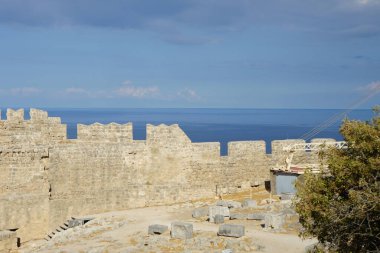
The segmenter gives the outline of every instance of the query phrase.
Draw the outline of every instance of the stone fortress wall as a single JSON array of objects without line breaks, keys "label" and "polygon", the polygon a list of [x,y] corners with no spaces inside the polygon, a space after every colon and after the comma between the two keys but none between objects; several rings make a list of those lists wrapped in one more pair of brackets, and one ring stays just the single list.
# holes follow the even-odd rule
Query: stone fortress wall
[{"label": "stone fortress wall", "polygon": [[[24,120],[24,109],[16,110],[7,109],[7,120],[0,120],[0,231],[17,229],[17,236],[23,241],[44,237],[59,225],[72,216],[83,216],[101,212],[156,205],[168,204],[215,196],[217,192],[226,193],[250,189],[251,184],[262,183],[269,178],[269,169],[277,164],[283,164],[286,156],[281,147],[290,143],[303,143],[303,140],[272,141],[272,154],[266,154],[265,141],[241,141],[228,143],[228,156],[220,156],[220,146],[219,142],[201,143],[193,143],[178,125],[146,125],[146,140],[133,140],[132,123],[122,125],[114,123],[104,125],[97,123],[90,125],[77,125],[77,139],[66,139],[66,125],[62,124],[60,118],[49,117],[46,111],[30,109],[30,120]],[[317,159],[317,154],[299,151],[294,156],[294,163]]]}]

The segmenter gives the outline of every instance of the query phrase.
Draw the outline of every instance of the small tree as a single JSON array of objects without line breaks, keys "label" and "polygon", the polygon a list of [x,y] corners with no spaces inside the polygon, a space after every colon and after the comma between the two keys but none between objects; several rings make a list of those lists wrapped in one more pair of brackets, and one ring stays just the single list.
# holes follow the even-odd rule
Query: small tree
[{"label": "small tree", "polygon": [[366,122],[351,120],[345,120],[339,130],[348,144],[348,149],[331,149],[321,154],[328,165],[328,171],[320,174],[305,173],[304,180],[296,183],[298,199],[295,204],[296,210],[300,216],[300,221],[304,228],[300,235],[303,237],[314,236],[332,251],[345,252],[380,252],[380,246],[380,134],[380,106],[374,108],[375,115],[371,121]]}]

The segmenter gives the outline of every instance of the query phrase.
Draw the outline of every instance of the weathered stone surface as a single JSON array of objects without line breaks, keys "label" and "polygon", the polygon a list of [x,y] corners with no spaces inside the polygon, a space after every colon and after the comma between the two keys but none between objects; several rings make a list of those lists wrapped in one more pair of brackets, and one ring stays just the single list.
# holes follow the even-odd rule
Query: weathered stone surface
[{"label": "weathered stone surface", "polygon": [[224,216],[220,214],[218,214],[214,216],[214,223],[216,224],[220,224],[224,223]]},{"label": "weathered stone surface", "polygon": [[249,199],[245,199],[242,204],[242,207],[245,208],[253,208],[257,207],[257,202],[255,200]]},{"label": "weathered stone surface", "polygon": [[209,209],[209,220],[210,222],[214,222],[214,219],[215,215],[223,215],[224,217],[228,217],[230,216],[230,212],[228,208],[229,207],[217,206],[210,206]]},{"label": "weathered stone surface", "polygon": [[281,230],[283,226],[284,222],[284,215],[280,213],[269,213],[265,215],[265,228],[268,229]]},{"label": "weathered stone surface", "polygon": [[219,227],[218,235],[223,236],[234,237],[238,238],[244,236],[245,234],[245,227],[242,225],[224,224]]},{"label": "weathered stone surface", "polygon": [[295,196],[295,194],[293,193],[281,193],[281,200],[292,200]]},{"label": "weathered stone surface", "polygon": [[208,216],[209,212],[209,207],[198,207],[200,208],[195,208],[192,212],[192,217],[195,218],[199,218]]},{"label": "weathered stone surface", "polygon": [[230,214],[230,220],[235,220],[235,219],[239,220],[243,220],[247,219],[248,215],[248,214],[235,213],[231,213],[233,214]]},{"label": "weathered stone surface", "polygon": [[230,208],[241,208],[242,206],[242,204],[241,203],[237,201],[227,200],[219,200],[218,202],[217,200],[216,206],[222,206]]},{"label": "weathered stone surface", "polygon": [[187,239],[192,238],[193,234],[193,225],[189,223],[179,222],[172,222],[171,225],[171,236],[172,238],[183,239]]},{"label": "weathered stone surface", "polygon": [[150,235],[157,234],[161,234],[165,233],[168,229],[168,226],[164,225],[154,224],[155,225],[150,225],[148,228],[148,234],[152,234]]},{"label": "weathered stone surface", "polygon": [[265,218],[265,214],[261,213],[255,213],[251,214],[248,214],[247,217],[248,220],[264,220]]},{"label": "weathered stone surface", "polygon": [[[23,242],[44,237],[66,221],[67,217],[147,206],[170,204],[203,198],[207,198],[226,193],[235,193],[249,188],[252,180],[261,183],[269,177],[269,166],[284,161],[283,147],[291,143],[303,143],[303,140],[283,141],[273,141],[272,146],[272,156],[266,154],[266,143],[262,141],[240,141],[228,143],[228,157],[220,157],[220,144],[216,142],[202,143],[193,143],[178,125],[146,125],[146,140],[133,140],[133,124],[105,124],[77,125],[77,139],[67,139],[67,126],[57,117],[49,117],[46,111],[31,109],[30,120],[24,118],[24,110],[7,110],[7,119],[0,119],[0,228],[18,228],[17,235]],[[293,159],[295,163],[311,156],[305,152],[296,152]],[[238,207],[230,202],[227,207],[234,208]]]},{"label": "weathered stone surface", "polygon": [[0,231],[0,252],[3,253],[9,252],[13,249],[16,249],[17,247],[17,241],[16,232],[9,231],[5,230],[6,231]]},{"label": "weathered stone surface", "polygon": [[233,253],[233,250],[231,249],[226,249],[222,250],[222,253]]}]

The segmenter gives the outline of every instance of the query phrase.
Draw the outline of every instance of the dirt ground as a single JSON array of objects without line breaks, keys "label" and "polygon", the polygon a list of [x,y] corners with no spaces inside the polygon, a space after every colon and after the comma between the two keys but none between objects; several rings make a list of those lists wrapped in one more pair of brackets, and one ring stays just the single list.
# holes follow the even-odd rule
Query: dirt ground
[{"label": "dirt ground", "polygon": [[[179,204],[167,206],[150,207],[88,215],[95,218],[84,225],[72,228],[58,233],[49,241],[41,240],[28,242],[19,247],[19,252],[63,253],[79,252],[102,253],[121,252],[125,253],[132,252],[220,252],[227,248],[234,248],[234,252],[265,252],[269,253],[286,252],[304,252],[305,247],[315,242],[315,239],[303,240],[297,236],[297,231],[273,232],[264,230],[260,221],[252,220],[226,220],[225,223],[245,225],[245,236],[238,238],[216,236],[220,225],[211,223],[205,220],[192,218],[192,210],[196,207],[215,203],[215,199],[196,202]],[[171,238],[169,232],[159,235],[148,235],[148,226],[154,224],[168,225],[169,229],[172,221],[192,222],[194,229],[193,239],[181,240]],[[258,203],[265,201],[269,195],[264,192],[248,193],[224,197],[228,199],[240,200],[247,197],[256,199]]]}]

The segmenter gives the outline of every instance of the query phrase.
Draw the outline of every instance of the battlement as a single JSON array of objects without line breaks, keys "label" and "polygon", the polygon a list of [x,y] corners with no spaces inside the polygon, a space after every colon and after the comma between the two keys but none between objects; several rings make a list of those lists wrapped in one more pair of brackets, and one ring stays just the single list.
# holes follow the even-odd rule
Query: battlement
[{"label": "battlement", "polygon": [[164,124],[159,124],[161,125],[156,126],[149,124],[147,124],[146,129],[146,140],[148,144],[161,144],[165,143],[170,144],[190,144],[191,142],[190,138],[188,137],[184,131],[180,128],[178,124],[174,124],[169,126]]},{"label": "battlement", "polygon": [[66,125],[61,124],[61,119],[58,117],[49,117],[47,112],[41,110],[30,108],[30,120],[25,120],[24,109],[12,110],[14,109],[7,109],[5,120],[0,120],[0,143],[10,143],[14,142],[21,143],[28,143],[32,142],[37,143],[45,143],[66,140]]},{"label": "battlement", "polygon": [[[267,154],[265,140],[250,141],[234,141],[228,143],[228,156],[220,156],[220,142],[207,142],[193,143],[178,124],[168,125],[162,124],[155,126],[150,124],[146,125],[146,140],[133,140],[133,123],[121,124],[113,123],[105,124],[77,125],[77,140],[67,140],[66,133],[67,129],[59,117],[50,117],[46,111],[30,109],[30,119],[24,119],[24,109],[14,110],[8,108],[6,120],[0,120],[0,231],[11,228],[19,228],[16,235],[23,241],[42,238],[69,217],[160,204],[169,204],[199,199],[215,197],[215,188],[223,194],[250,189],[252,182],[261,184],[269,178],[269,171],[276,164],[284,164],[288,153],[283,148],[290,144],[306,142],[302,140],[276,140],[272,142],[272,154]],[[316,153],[298,149],[294,154],[293,162],[317,161],[318,157]],[[313,142],[333,141],[331,139],[314,139]]]}]

